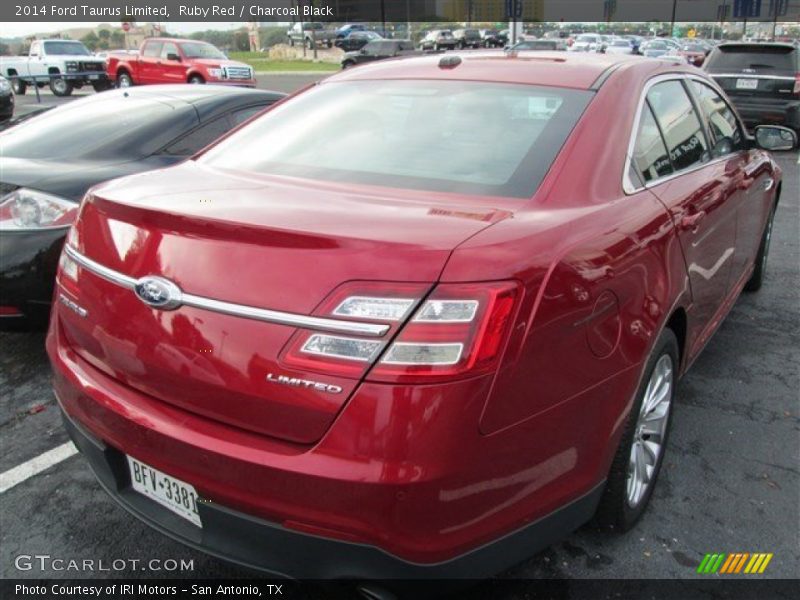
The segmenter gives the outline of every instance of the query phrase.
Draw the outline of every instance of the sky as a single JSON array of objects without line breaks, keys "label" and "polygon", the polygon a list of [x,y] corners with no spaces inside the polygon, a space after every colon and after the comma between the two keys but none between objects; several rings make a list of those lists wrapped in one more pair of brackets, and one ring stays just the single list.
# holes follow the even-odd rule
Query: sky
[{"label": "sky", "polygon": [[[9,38],[22,37],[36,33],[52,33],[72,28],[93,27],[100,23],[94,22],[1,22],[0,27],[0,37]],[[240,27],[245,24],[241,22],[169,22],[168,29],[172,33],[185,34],[212,29],[226,30]]]}]

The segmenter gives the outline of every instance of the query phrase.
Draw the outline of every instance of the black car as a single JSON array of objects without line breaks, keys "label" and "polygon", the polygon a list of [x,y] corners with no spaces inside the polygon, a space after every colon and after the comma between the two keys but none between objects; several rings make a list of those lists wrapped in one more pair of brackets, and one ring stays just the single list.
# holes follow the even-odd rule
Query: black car
[{"label": "black car", "polygon": [[396,57],[418,54],[410,40],[386,40],[383,39],[371,42],[358,51],[345,53],[340,64],[345,69],[359,64]]},{"label": "black car", "polygon": [[6,121],[12,117],[14,112],[15,98],[11,83],[4,77],[0,76],[0,122]]},{"label": "black car", "polygon": [[[166,85],[129,88],[86,97],[53,109],[0,132],[0,154],[3,158],[0,174],[0,318],[4,325],[41,324],[48,315],[57,263],[65,235],[76,215],[81,199],[91,186],[109,179],[173,165],[194,154],[240,123],[283,97],[281,93],[221,86]],[[110,233],[124,236],[124,224],[120,223],[120,231]]]},{"label": "black car", "polygon": [[469,48],[479,48],[482,44],[482,39],[479,30],[475,29],[458,29],[453,32],[453,37],[455,38],[457,46],[462,49]]},{"label": "black car", "polygon": [[774,124],[788,126],[800,134],[800,50],[794,44],[772,43],[723,43],[713,49],[706,60],[703,67],[725,91],[737,109],[749,129],[760,124]]},{"label": "black car", "polygon": [[491,29],[481,29],[479,31],[482,45],[487,48],[493,48],[506,46],[507,41],[507,36],[503,37],[497,30]]},{"label": "black car", "polygon": [[333,44],[336,46],[347,52],[355,51],[359,50],[371,42],[372,42],[384,39],[379,34],[369,31],[354,31],[346,37],[337,39]]},{"label": "black car", "polygon": [[453,35],[452,31],[448,29],[442,29],[440,30],[432,30],[426,33],[420,43],[420,48],[423,50],[450,50],[455,49],[457,45],[457,41]]}]

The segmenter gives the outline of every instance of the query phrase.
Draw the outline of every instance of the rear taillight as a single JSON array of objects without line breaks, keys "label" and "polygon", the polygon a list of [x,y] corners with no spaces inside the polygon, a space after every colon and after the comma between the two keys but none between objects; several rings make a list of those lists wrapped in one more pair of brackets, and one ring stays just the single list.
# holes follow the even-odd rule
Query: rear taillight
[{"label": "rear taillight", "polygon": [[416,284],[378,284],[362,283],[348,284],[339,289],[321,305],[315,314],[357,320],[386,323],[390,328],[384,336],[371,338],[321,332],[299,331],[291,340],[281,358],[282,362],[290,367],[357,378],[363,377],[371,367],[369,380],[386,382],[424,382],[473,376],[496,368],[521,294],[519,285],[513,281],[463,284],[441,284],[423,301],[428,286]]},{"label": "rear taillight", "polygon": [[800,97],[800,72],[799,72],[795,74],[795,80],[793,90],[793,95]]},{"label": "rear taillight", "polygon": [[472,376],[494,370],[499,359],[513,319],[520,292],[519,284],[512,282],[493,282],[470,284],[440,284],[418,309],[370,372],[369,379],[374,381],[427,382],[433,379],[445,379]]}]

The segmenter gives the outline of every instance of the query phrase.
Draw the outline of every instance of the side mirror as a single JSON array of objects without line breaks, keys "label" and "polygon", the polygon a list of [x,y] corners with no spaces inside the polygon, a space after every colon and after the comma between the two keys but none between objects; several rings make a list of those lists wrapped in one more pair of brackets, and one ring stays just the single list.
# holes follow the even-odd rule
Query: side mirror
[{"label": "side mirror", "polygon": [[167,56],[167,60],[181,62],[181,58],[179,54],[173,53],[168,53]]},{"label": "side mirror", "polygon": [[755,128],[755,140],[757,147],[771,151],[776,151],[793,150],[797,143],[797,135],[793,130],[786,127],[769,125],[760,125]]}]

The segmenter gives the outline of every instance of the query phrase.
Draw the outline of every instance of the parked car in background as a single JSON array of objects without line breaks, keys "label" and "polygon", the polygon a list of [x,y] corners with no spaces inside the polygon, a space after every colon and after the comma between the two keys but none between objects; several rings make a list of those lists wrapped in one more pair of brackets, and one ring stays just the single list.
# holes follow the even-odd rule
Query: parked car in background
[{"label": "parked car in background", "polygon": [[415,55],[421,53],[415,47],[413,42],[409,40],[385,40],[381,39],[369,43],[358,51],[348,52],[344,54],[341,63],[342,68],[345,69],[364,63],[390,58]]},{"label": "parked car in background", "polygon": [[254,71],[249,65],[228,59],[218,48],[206,42],[182,39],[162,38],[151,38],[143,41],[137,54],[110,54],[107,60],[107,75],[121,88],[139,85],[174,83],[202,84],[207,83],[252,87],[256,85]]},{"label": "parked car in background", "polygon": [[447,29],[439,29],[437,30],[433,30],[427,33],[420,42],[420,48],[423,50],[450,50],[455,49],[457,45],[457,41],[454,37],[452,31]]},{"label": "parked car in background", "polygon": [[4,77],[0,75],[0,122],[6,121],[12,118],[13,116],[15,104],[15,95],[10,82]]},{"label": "parked car in background", "polygon": [[482,44],[482,39],[479,30],[466,28],[462,29],[456,29],[453,33],[453,37],[455,38],[457,47],[462,49],[469,48],[479,48]]},{"label": "parked car in background", "polygon": [[483,29],[479,30],[483,47],[492,48],[504,47],[507,43],[507,37],[503,36],[499,31],[492,29]]},{"label": "parked car in background", "polygon": [[173,165],[192,155],[246,119],[283,97],[282,93],[218,86],[154,86],[109,92],[80,99],[25,120],[0,133],[0,153],[3,165],[0,173],[0,322],[24,320],[32,324],[45,323],[50,306],[58,257],[67,230],[74,220],[80,200],[91,186],[112,178]]},{"label": "parked car in background", "polygon": [[685,57],[688,63],[698,67],[702,66],[708,53],[710,52],[711,48],[704,44],[693,42],[691,43],[687,43],[682,45],[679,51],[679,54]]},{"label": "parked car in background", "polygon": [[[296,578],[366,580],[361,589],[392,579],[483,578],[515,565],[591,519],[615,532],[629,531],[643,516],[664,463],[673,411],[683,409],[676,387],[743,291],[763,284],[774,212],[782,191],[782,170],[765,149],[784,149],[795,133],[768,125],[749,138],[718,86],[700,70],[624,56],[560,54],[535,60],[517,55],[464,52],[388,61],[334,75],[283,103],[183,164],[99,185],[86,198],[64,248],[47,344],[57,399],[69,434],[106,491],[135,518],[184,543],[241,564]],[[373,590],[365,598],[393,597]]]},{"label": "parked car in background", "polygon": [[356,32],[362,32],[367,31],[367,27],[363,24],[359,23],[350,23],[340,26],[335,32],[335,40],[342,39],[348,37],[351,33]]},{"label": "parked car in background", "polygon": [[608,54],[620,54],[627,55],[634,54],[634,49],[630,40],[623,38],[612,38],[604,47],[604,52]]},{"label": "parked car in background", "polygon": [[505,52],[534,51],[567,51],[567,46],[564,40],[558,39],[540,39],[538,40],[527,40],[521,41],[514,45],[507,48]]},{"label": "parked car in background", "polygon": [[329,29],[321,22],[297,22],[288,30],[287,35],[289,45],[293,46],[297,44],[304,45],[309,49],[316,47],[324,46],[331,48],[337,36],[337,31]]},{"label": "parked car in background", "polygon": [[654,40],[649,40],[642,44],[640,48],[640,52],[644,57],[657,58],[663,56],[674,50],[667,42],[661,39],[652,39]]},{"label": "parked car in background", "polygon": [[379,34],[371,31],[353,31],[346,36],[335,41],[335,45],[346,52],[356,51],[359,50],[371,42],[383,39]]},{"label": "parked car in background", "polygon": [[31,42],[28,56],[12,57],[0,57],[0,73],[10,80],[17,95],[24,95],[28,86],[36,85],[40,87],[48,86],[54,95],[62,97],[71,95],[73,89],[79,89],[86,85],[90,85],[97,91],[102,91],[111,86],[106,71],[105,62],[93,56],[83,43],[78,41],[57,39],[44,39]]},{"label": "parked car in background", "polygon": [[574,43],[569,48],[570,51],[575,52],[597,52],[602,45],[602,41],[601,36],[594,34],[579,34],[575,39]]},{"label": "parked car in background", "polygon": [[704,70],[716,80],[734,104],[748,127],[752,128],[761,123],[782,124],[800,133],[800,53],[797,45],[777,43],[743,43],[732,42],[721,44],[714,48],[705,61]]}]

